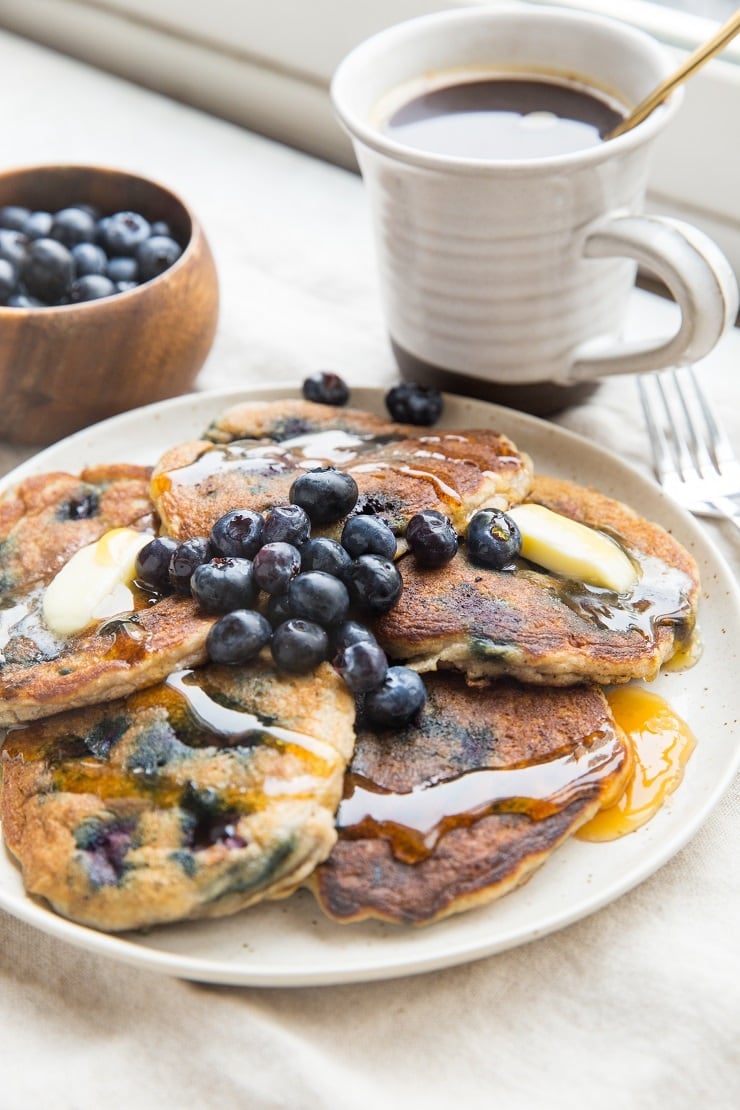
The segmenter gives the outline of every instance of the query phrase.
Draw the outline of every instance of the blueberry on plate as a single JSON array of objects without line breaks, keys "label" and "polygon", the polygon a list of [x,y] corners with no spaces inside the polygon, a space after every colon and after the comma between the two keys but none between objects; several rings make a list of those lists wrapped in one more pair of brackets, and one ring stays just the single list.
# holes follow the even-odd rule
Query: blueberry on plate
[{"label": "blueberry on plate", "polygon": [[333,660],[333,665],[351,691],[356,694],[368,692],[380,686],[387,674],[388,662],[384,650],[374,641],[365,640],[353,643],[340,650]]},{"label": "blueberry on plate", "polygon": [[319,371],[306,378],[302,385],[303,397],[308,401],[336,406],[343,406],[347,404],[350,394],[349,388],[342,378],[335,373],[327,371]]},{"label": "blueberry on plate", "polygon": [[281,541],[264,544],[254,557],[254,577],[256,586],[271,595],[285,594],[291,582],[301,570],[301,557],[297,547]]},{"label": "blueberry on plate", "polygon": [[426,690],[419,674],[404,666],[393,666],[388,668],[386,675],[380,686],[366,694],[364,705],[365,718],[374,726],[385,729],[402,727],[408,724],[426,703]]},{"label": "blueberry on plate", "polygon": [[335,653],[338,653],[353,644],[361,642],[377,642],[373,633],[367,626],[353,620],[347,620],[337,625],[332,631],[332,640]]},{"label": "blueberry on plate", "polygon": [[338,541],[324,537],[318,537],[309,540],[300,547],[301,571],[322,571],[337,577],[342,577],[343,572],[351,561],[350,555]]},{"label": "blueberry on plate", "polygon": [[385,398],[386,406],[393,420],[398,422],[424,426],[432,425],[440,418],[443,408],[442,394],[436,389],[409,382],[404,382],[388,390]]},{"label": "blueberry on plate", "polygon": [[272,627],[265,617],[253,610],[242,609],[230,612],[221,617],[212,627],[207,637],[206,648],[210,660],[217,663],[228,664],[242,664],[254,658],[270,640],[272,635]]},{"label": "blueberry on plate", "polygon": [[388,559],[393,559],[397,551],[397,541],[394,534],[386,522],[376,515],[362,514],[350,518],[346,523],[342,531],[341,540],[342,545],[353,559],[365,554],[376,554]]},{"label": "blueberry on plate", "polygon": [[469,556],[473,561],[497,570],[513,570],[514,561],[521,551],[522,539],[520,531],[515,521],[498,509],[488,508],[479,511],[473,515],[468,524],[466,539]]},{"label": "blueberry on plate", "polygon": [[218,557],[196,567],[190,579],[190,592],[202,609],[209,613],[224,613],[253,606],[256,594],[254,579],[253,563],[249,559],[237,557]]},{"label": "blueberry on plate", "polygon": [[263,542],[264,519],[260,513],[250,509],[235,509],[221,516],[214,524],[211,531],[211,541],[217,554],[224,556],[231,556],[253,558]]},{"label": "blueberry on plate", "polygon": [[190,581],[193,573],[198,566],[209,561],[213,556],[212,546],[206,537],[195,537],[178,544],[170,559],[168,572],[170,584],[177,592],[186,595],[190,593]]},{"label": "blueberry on plate", "polygon": [[171,537],[161,536],[153,539],[142,548],[137,554],[135,566],[136,579],[144,586],[157,591],[168,590],[170,586],[169,567],[172,556],[179,545],[177,540]]},{"label": "blueberry on plate", "polygon": [[386,613],[397,603],[403,588],[402,578],[395,564],[381,556],[370,554],[359,556],[345,571],[344,578],[352,602],[360,608],[374,614]]},{"label": "blueberry on plate", "polygon": [[450,561],[458,551],[458,537],[450,520],[443,514],[435,510],[422,510],[409,520],[406,532],[406,539],[410,550],[419,564],[428,567],[439,567]]},{"label": "blueberry on plate", "polygon": [[313,469],[299,476],[293,483],[290,490],[290,501],[304,509],[312,523],[320,524],[332,523],[347,515],[355,506],[358,496],[358,487],[353,477],[349,474],[331,467]]},{"label": "blueberry on plate", "polygon": [[308,541],[310,535],[311,523],[305,511],[297,504],[275,506],[269,511],[265,519],[262,539],[262,543],[283,542],[300,547]]},{"label": "blueberry on plate", "polygon": [[321,571],[310,571],[299,574],[290,584],[288,590],[288,601],[291,613],[295,617],[325,625],[337,624],[345,620],[349,607],[349,596],[347,588],[340,579]]},{"label": "blueberry on plate", "polygon": [[308,673],[328,658],[329,642],[326,631],[316,623],[300,619],[291,618],[276,628],[271,639],[271,651],[276,664],[279,669],[289,673],[298,674]]}]

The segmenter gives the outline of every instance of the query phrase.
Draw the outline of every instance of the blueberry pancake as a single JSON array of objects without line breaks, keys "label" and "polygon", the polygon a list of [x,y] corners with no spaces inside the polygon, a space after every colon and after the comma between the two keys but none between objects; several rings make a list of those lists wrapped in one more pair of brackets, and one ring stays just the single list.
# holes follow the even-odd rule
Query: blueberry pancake
[{"label": "blueberry pancake", "polygon": [[462,531],[471,513],[485,504],[504,508],[523,499],[531,485],[532,463],[506,437],[487,430],[460,431],[427,429],[390,423],[364,412],[301,401],[277,401],[237,406],[212,425],[208,433],[217,443],[204,439],[172,448],[156,463],[150,491],[166,531],[178,539],[208,534],[216,518],[235,507],[262,510],[288,501],[291,484],[301,471],[324,465],[350,471],[360,489],[354,512],[379,514],[401,537],[411,516],[423,508],[444,511]]},{"label": "blueberry pancake", "polygon": [[89,467],[78,476],[60,472],[42,474],[26,479],[0,496],[0,597],[4,609],[11,599],[21,598],[32,588],[48,583],[75,552],[98,539],[109,529],[127,526],[143,531],[154,531],[154,517],[148,491],[150,473],[147,468],[124,464]]},{"label": "blueberry pancake", "polygon": [[424,924],[489,902],[518,886],[568,837],[599,810],[618,801],[633,767],[628,741],[615,724],[602,691],[586,685],[572,690],[520,686],[508,679],[473,691],[459,675],[426,675],[428,702],[417,721],[394,734],[381,734],[365,729],[360,718],[356,743],[337,817],[339,838],[327,861],[318,868],[309,883],[325,913],[343,924],[372,917],[398,923]]},{"label": "blueberry pancake", "polygon": [[69,637],[56,636],[45,627],[36,606],[13,630],[0,654],[0,727],[50,716],[63,710],[110,701],[159,682],[175,669],[203,664],[207,659],[206,638],[217,617],[205,615],[191,598],[167,596],[150,605],[145,597],[137,593],[134,610],[99,622],[92,627]]},{"label": "blueberry pancake", "polygon": [[209,667],[175,673],[163,684],[109,704],[66,713],[9,733],[2,751],[1,822],[8,847],[19,860],[27,892],[45,898],[61,915],[109,932],[186,919],[227,915],[258,901],[288,895],[328,854],[336,838],[333,819],[353,743],[354,702],[343,683],[327,663],[306,677],[281,678],[270,662],[260,659],[247,669]]},{"label": "blueberry pancake", "polygon": [[472,683],[505,674],[527,682],[563,685],[585,682],[620,683],[634,678],[653,679],[662,664],[689,647],[695,626],[699,592],[698,568],[689,553],[662,528],[641,518],[628,507],[601,494],[569,482],[538,476],[528,500],[613,537],[636,569],[636,584],[625,594],[557,575],[520,558],[511,572],[494,570],[471,563],[464,549],[442,569],[424,570],[408,554],[400,563],[404,586],[398,605],[378,620],[375,631],[386,651],[420,671],[449,667],[463,671]]}]

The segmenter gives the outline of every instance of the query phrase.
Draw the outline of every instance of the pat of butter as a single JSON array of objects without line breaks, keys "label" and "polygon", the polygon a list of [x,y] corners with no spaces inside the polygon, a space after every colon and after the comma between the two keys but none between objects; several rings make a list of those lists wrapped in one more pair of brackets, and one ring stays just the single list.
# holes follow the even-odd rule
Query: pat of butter
[{"label": "pat of butter", "polygon": [[507,511],[507,515],[515,521],[522,534],[522,556],[553,572],[622,594],[629,592],[637,582],[637,573],[631,561],[617,543],[602,533],[540,505],[523,503]]},{"label": "pat of butter", "polygon": [[128,588],[135,578],[135,564],[137,553],[152,539],[151,535],[125,527],[109,530],[97,541],[77,551],[58,573],[45,591],[43,602],[43,618],[49,629],[60,636],[67,636],[83,630],[95,620],[131,609],[132,594]]}]

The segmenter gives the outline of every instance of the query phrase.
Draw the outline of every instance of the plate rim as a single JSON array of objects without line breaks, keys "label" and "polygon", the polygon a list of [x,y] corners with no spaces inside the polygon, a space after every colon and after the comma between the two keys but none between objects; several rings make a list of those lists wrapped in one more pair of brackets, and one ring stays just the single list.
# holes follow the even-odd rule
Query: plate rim
[{"label": "plate rim", "polygon": [[[465,941],[450,945],[441,957],[433,952],[412,960],[404,948],[393,958],[352,967],[339,962],[316,970],[291,968],[287,974],[277,966],[227,966],[222,959],[183,955],[146,945],[146,935],[108,934],[66,919],[31,894],[8,895],[0,885],[0,909],[60,940],[126,964],[173,976],[211,983],[288,988],[389,980],[476,961],[544,937],[595,913],[655,874],[692,839],[729,788],[740,766],[739,744],[690,820],[625,875],[616,875],[597,897],[585,898],[549,916],[545,923],[520,937],[516,929],[487,943]],[[445,395],[446,402],[476,410],[482,407],[516,443],[518,434],[507,426],[507,421],[537,436],[548,435],[558,445],[565,444],[568,457],[580,448],[597,455],[602,462],[630,475],[645,494],[673,520],[662,524],[711,567],[716,583],[731,597],[735,620],[740,620],[740,587],[722,553],[713,546],[698,522],[639,468],[581,434],[529,414],[473,398]],[[46,471],[46,460],[79,447],[84,455],[85,441],[106,438],[106,432],[157,419],[162,412],[175,413],[199,404],[220,409],[244,401],[301,397],[299,381],[270,386],[232,387],[192,392],[122,413],[74,433],[38,451],[0,478],[0,493],[28,475]],[[369,405],[377,409],[384,393],[383,388],[354,386],[350,402],[353,408]],[[10,863],[18,867],[6,847],[2,848]]]}]

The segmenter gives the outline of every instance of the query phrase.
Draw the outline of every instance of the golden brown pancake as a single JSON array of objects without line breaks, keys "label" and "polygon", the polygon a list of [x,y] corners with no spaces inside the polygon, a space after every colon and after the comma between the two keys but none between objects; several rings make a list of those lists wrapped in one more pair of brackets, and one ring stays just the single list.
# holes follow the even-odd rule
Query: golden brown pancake
[{"label": "golden brown pancake", "polygon": [[0,727],[49,716],[66,709],[110,701],[159,682],[175,669],[201,664],[206,661],[206,637],[216,618],[203,613],[192,598],[169,596],[149,605],[142,601],[142,607],[130,613],[103,621],[93,628],[64,639],[53,636],[39,619],[37,604],[30,616],[17,625],[0,656]]},{"label": "golden brown pancake", "polygon": [[344,769],[352,751],[354,703],[341,680],[327,663],[306,677],[279,677],[269,660],[261,659],[246,669],[214,667],[176,673],[167,683],[107,705],[62,714],[8,734],[2,753],[2,826],[8,846],[20,862],[27,892],[47,899],[60,914],[99,929],[115,931],[186,919],[226,915],[261,900],[286,896],[327,856],[335,840],[333,815],[341,794]]},{"label": "golden brown pancake", "polygon": [[697,566],[687,551],[662,528],[641,518],[628,507],[593,490],[556,479],[537,477],[528,499],[607,533],[619,542],[638,569],[638,582],[629,595],[618,596],[611,591],[557,576],[520,559],[513,572],[493,570],[471,563],[463,546],[451,563],[435,571],[422,568],[408,555],[399,563],[405,585],[397,606],[378,620],[374,630],[388,653],[422,671],[448,666],[464,672],[472,682],[507,674],[525,682],[565,685],[583,682],[620,683],[635,678],[654,679],[661,665],[689,642],[695,625],[699,591]]},{"label": "golden brown pancake", "polygon": [[154,530],[153,508],[148,493],[150,472],[148,468],[126,464],[90,466],[77,476],[61,472],[47,473],[29,478],[0,495],[0,599],[5,604],[41,584],[47,584],[76,551],[97,540],[109,529],[127,526],[143,531]]},{"label": "golden brown pancake", "polygon": [[390,423],[364,412],[302,402],[280,401],[245,404],[225,414],[209,431],[219,442],[203,440],[181,445],[165,453],[154,469],[150,493],[167,532],[179,539],[207,534],[219,516],[237,507],[263,511],[288,502],[290,487],[298,474],[313,467],[330,465],[351,472],[360,490],[355,513],[372,512],[384,518],[397,535],[403,535],[410,516],[427,507],[445,512],[462,531],[471,513],[485,504],[505,508],[522,500],[531,486],[531,462],[506,437],[488,430],[458,431],[427,429]]},{"label": "golden brown pancake", "polygon": [[603,694],[596,686],[561,689],[521,686],[507,680],[473,691],[460,676],[433,674],[425,677],[429,701],[417,721],[396,733],[378,734],[358,724],[358,735],[337,818],[340,836],[327,861],[318,868],[310,883],[324,912],[342,924],[372,917],[399,923],[424,924],[492,901],[521,884],[569,836],[600,809],[615,803],[623,791],[633,766],[628,742],[615,724]]}]

